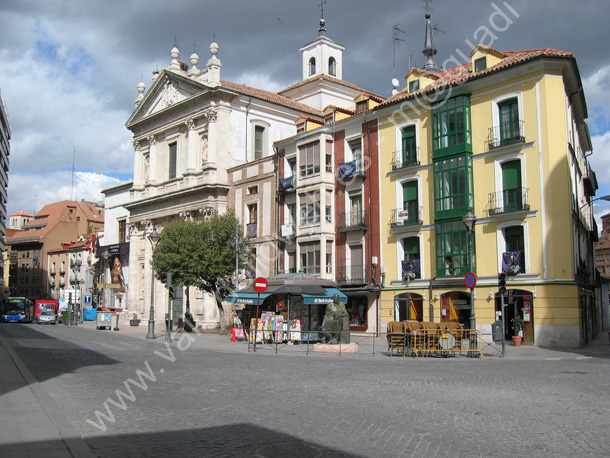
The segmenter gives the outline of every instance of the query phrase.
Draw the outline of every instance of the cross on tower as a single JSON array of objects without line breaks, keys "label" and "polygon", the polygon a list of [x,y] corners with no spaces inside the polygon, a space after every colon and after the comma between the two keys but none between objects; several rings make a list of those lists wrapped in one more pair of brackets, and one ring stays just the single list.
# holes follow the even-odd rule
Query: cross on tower
[{"label": "cross on tower", "polygon": [[433,8],[431,8],[429,4],[433,1],[431,0],[423,0],[427,6],[423,7],[426,11],[428,14],[430,10],[433,10]]},{"label": "cross on tower", "polygon": [[325,2],[326,4],[326,0],[321,0],[321,3],[317,5],[320,7],[321,7],[321,19],[323,19],[324,7]]}]

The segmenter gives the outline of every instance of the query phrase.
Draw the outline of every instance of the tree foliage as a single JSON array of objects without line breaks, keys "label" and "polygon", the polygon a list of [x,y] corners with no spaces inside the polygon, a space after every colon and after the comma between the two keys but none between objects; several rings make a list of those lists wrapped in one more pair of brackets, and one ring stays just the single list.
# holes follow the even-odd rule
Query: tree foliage
[{"label": "tree foliage", "polygon": [[[157,279],[163,280],[168,272],[172,272],[172,283],[181,286],[192,286],[216,296],[217,305],[221,308],[221,303],[234,288],[233,277],[235,270],[235,242],[236,234],[240,234],[239,241],[242,247],[250,243],[240,235],[243,233],[238,220],[231,211],[224,215],[215,214],[208,221],[198,222],[178,220],[167,226],[161,234],[161,238],[157,246],[155,259]],[[249,260],[241,255],[237,265],[241,269],[247,267]]]}]

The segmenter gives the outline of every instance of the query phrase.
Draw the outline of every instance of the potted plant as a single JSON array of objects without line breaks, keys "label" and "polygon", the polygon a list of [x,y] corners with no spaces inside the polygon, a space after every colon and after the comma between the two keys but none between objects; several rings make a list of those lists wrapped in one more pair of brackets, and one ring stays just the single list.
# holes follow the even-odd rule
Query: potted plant
[{"label": "potted plant", "polygon": [[132,316],[131,320],[130,318],[130,326],[139,326],[141,320],[139,319],[137,313],[134,313]]},{"label": "potted plant", "polygon": [[512,324],[512,328],[514,333],[512,337],[514,347],[515,346],[520,346],[522,341],[523,318],[518,314],[516,317],[511,320]]}]

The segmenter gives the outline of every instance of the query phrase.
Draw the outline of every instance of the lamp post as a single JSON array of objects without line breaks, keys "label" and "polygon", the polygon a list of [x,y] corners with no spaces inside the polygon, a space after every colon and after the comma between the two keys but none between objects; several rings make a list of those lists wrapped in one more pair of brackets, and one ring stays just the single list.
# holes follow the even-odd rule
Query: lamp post
[{"label": "lamp post", "polygon": [[148,332],[146,336],[147,339],[155,339],[156,337],[154,333],[155,320],[154,319],[154,297],[155,275],[155,267],[156,247],[161,237],[157,232],[155,227],[152,232],[147,236],[151,244],[152,248],[152,265],[151,288],[151,295],[150,308],[148,328]]},{"label": "lamp post", "polygon": [[[474,271],[475,261],[474,253],[473,240],[474,229],[476,222],[476,217],[469,208],[462,220],[464,224],[468,231],[468,253],[469,259],[470,269]],[[470,329],[476,329],[476,322],[472,288],[470,288]]]}]

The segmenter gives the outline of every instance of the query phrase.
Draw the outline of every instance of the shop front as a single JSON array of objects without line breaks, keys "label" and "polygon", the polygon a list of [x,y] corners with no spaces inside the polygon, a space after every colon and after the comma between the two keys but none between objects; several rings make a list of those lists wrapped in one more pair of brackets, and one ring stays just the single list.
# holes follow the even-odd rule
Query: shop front
[{"label": "shop front", "polygon": [[[285,323],[284,327],[304,331],[299,340],[320,340],[316,332],[322,324],[327,304],[331,303],[335,294],[339,295],[339,300],[347,304],[348,298],[330,282],[303,274],[281,274],[277,276],[268,278],[268,287],[265,293],[259,295],[249,286],[229,296],[228,301],[235,304],[235,310],[238,317],[245,327],[249,327],[255,317],[279,323]],[[324,282],[324,286],[312,282]]]},{"label": "shop front", "polygon": [[[505,337],[508,341],[513,335],[512,324],[512,320],[518,316],[523,319],[523,342],[534,343],[534,318],[533,295],[531,291],[516,289],[508,289],[504,298],[504,331]],[[495,303],[496,319],[502,319],[502,297],[496,293],[495,298]]]}]

